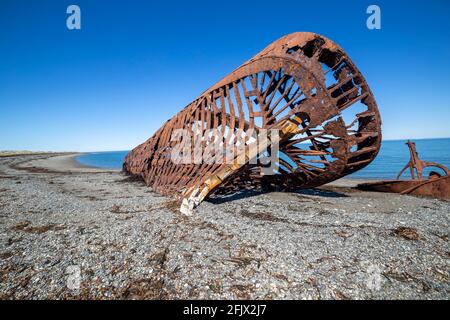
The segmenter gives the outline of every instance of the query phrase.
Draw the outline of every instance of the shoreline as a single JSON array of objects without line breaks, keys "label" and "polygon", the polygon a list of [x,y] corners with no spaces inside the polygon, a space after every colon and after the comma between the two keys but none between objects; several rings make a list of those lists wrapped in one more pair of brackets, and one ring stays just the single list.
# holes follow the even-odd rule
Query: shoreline
[{"label": "shoreline", "polygon": [[[51,156],[37,161],[35,160],[30,162],[31,166],[53,171],[68,172],[121,172],[121,169],[110,169],[93,166],[81,163],[76,158],[81,155],[88,154],[88,152],[79,153],[75,152],[68,154],[50,154]],[[342,188],[352,188],[357,186],[358,184],[372,182],[381,180],[382,179],[362,178],[349,177],[347,176],[331,182],[322,186],[328,186]]]},{"label": "shoreline", "polygon": [[106,169],[87,165],[80,162],[76,160],[76,157],[86,153],[75,153],[63,154],[49,154],[43,155],[44,157],[34,160],[26,161],[21,165],[23,168],[32,167],[51,171],[72,173],[75,172],[93,173],[104,172],[121,172],[121,170],[115,169]]},{"label": "shoreline", "polygon": [[[79,162],[76,158],[81,155],[88,154],[88,152],[73,152],[69,153],[45,153],[33,154],[15,155],[18,157],[42,156],[42,159],[26,161],[21,165],[24,168],[35,168],[57,172],[67,173],[82,172],[86,173],[113,172],[122,172],[122,169],[110,169],[92,166]],[[355,188],[358,184],[378,181],[378,179],[343,177],[343,178],[336,180],[322,186],[324,187],[349,188]]]}]

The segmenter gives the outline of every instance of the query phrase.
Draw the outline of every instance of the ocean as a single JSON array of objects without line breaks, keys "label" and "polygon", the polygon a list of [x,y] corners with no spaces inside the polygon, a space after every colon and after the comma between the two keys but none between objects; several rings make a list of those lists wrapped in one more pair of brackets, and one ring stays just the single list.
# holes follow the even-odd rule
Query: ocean
[{"label": "ocean", "polygon": [[[405,143],[407,140],[390,140],[388,141],[383,141],[381,149],[376,159],[367,167],[349,176],[349,178],[368,179],[394,179],[398,173],[406,164],[409,160],[409,150]],[[422,160],[437,162],[449,168],[450,168],[450,138],[444,138],[442,139],[428,139],[414,140],[419,156]],[[126,155],[129,151],[114,151],[110,152],[95,152],[83,154],[75,159],[82,164],[94,167],[113,169],[121,169]],[[404,177],[410,172],[404,172]],[[427,169],[425,173],[430,172]]]}]

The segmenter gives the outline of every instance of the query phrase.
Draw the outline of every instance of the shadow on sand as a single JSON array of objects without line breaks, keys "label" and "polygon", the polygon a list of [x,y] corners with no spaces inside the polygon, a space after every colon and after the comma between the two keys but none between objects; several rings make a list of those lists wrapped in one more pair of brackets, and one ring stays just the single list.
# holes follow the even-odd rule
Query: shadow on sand
[{"label": "shadow on sand", "polygon": [[[228,194],[214,194],[210,195],[206,201],[215,204],[219,204],[242,199],[254,197],[260,195],[273,193],[279,191],[267,191],[243,190]],[[314,188],[312,189],[301,189],[296,191],[286,192],[284,193],[289,194],[294,194],[308,196],[316,196],[328,198],[338,198],[349,197],[348,195],[339,192],[328,190]]]}]

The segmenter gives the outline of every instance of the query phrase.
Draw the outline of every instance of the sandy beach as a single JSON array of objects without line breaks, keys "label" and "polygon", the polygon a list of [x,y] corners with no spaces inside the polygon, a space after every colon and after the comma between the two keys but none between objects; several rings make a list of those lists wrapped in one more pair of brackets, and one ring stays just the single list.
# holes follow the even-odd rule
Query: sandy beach
[{"label": "sandy beach", "polygon": [[37,154],[0,157],[0,299],[7,299],[248,299],[449,299],[450,248],[448,243],[450,202],[382,193],[362,192],[353,188],[359,181],[343,179],[317,189],[300,191],[296,193],[238,194],[224,198],[214,197],[202,203],[190,218],[179,213],[177,204],[172,199],[158,195],[142,183],[124,175],[119,171],[84,167],[74,160],[75,154]]}]

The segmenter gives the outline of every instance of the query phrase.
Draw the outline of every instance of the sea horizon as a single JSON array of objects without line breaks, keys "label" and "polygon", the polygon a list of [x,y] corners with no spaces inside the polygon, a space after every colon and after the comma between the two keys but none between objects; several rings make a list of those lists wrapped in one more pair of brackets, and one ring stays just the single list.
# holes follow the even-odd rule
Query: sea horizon
[{"label": "sea horizon", "polygon": [[[40,150],[31,152],[65,152],[86,153],[92,153],[111,152],[115,152],[130,151],[133,149],[117,149],[113,150],[102,150],[82,151],[73,151],[75,150],[67,151],[42,151]],[[439,137],[435,138],[415,138],[395,139],[382,139],[382,144],[383,142],[398,141],[405,141],[405,142],[409,140],[415,142],[415,141],[424,140],[441,140],[450,139],[450,137]],[[1,150],[4,151],[23,151],[21,150]],[[303,142],[299,144],[306,144],[309,142]]]}]

